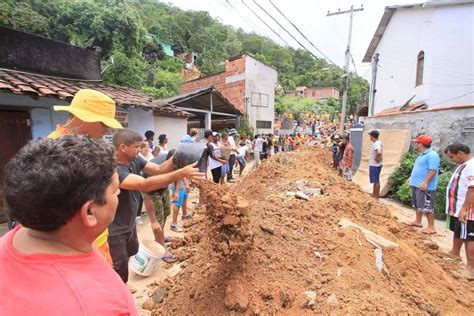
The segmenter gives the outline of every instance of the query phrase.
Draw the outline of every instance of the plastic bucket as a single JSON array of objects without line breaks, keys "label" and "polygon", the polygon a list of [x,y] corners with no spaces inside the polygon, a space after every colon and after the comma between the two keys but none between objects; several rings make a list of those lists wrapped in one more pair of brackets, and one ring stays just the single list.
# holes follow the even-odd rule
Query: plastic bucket
[{"label": "plastic bucket", "polygon": [[166,251],[164,247],[158,243],[154,241],[150,240],[144,240],[139,246],[138,253],[131,258],[130,263],[130,267],[133,272],[139,275],[144,276],[150,276],[153,272],[160,259],[164,256]]},{"label": "plastic bucket", "polygon": [[193,143],[183,143],[179,145],[175,152],[173,156],[173,164],[175,169],[180,169],[190,164],[200,161],[205,156],[206,148],[206,144],[202,142],[197,142]]}]

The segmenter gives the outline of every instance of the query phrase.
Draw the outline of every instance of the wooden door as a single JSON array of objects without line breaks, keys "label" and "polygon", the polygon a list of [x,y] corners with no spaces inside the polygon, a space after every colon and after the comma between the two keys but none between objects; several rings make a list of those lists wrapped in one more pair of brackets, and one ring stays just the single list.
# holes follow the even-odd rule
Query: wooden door
[{"label": "wooden door", "polygon": [[7,162],[26,144],[28,140],[32,139],[30,116],[28,112],[12,111],[0,111],[0,191],[0,222],[6,222],[6,209],[3,196],[3,178],[4,168]]}]

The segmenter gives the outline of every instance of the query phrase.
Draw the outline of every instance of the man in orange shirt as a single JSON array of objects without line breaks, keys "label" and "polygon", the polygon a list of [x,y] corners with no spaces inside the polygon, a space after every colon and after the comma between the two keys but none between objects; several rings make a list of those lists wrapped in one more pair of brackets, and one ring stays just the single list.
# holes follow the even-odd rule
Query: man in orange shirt
[{"label": "man in orange shirt", "polygon": [[[89,89],[82,89],[77,92],[72,101],[70,106],[54,106],[54,111],[66,111],[70,113],[69,117],[64,125],[57,125],[56,130],[51,133],[48,137],[54,139],[67,135],[87,135],[96,138],[101,138],[112,129],[122,129],[121,125],[115,118],[116,105],[113,99],[106,95],[98,91]],[[102,255],[107,262],[112,266],[112,260],[107,242],[108,234],[108,230],[106,229],[98,237],[95,243],[95,247],[99,250]]]}]

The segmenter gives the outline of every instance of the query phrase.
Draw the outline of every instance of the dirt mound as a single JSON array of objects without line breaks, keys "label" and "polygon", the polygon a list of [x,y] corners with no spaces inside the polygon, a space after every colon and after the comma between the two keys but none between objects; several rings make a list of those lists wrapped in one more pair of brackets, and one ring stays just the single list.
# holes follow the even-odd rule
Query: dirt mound
[{"label": "dirt mound", "polygon": [[[225,315],[235,313],[251,315],[321,313],[352,314],[382,312],[386,313],[433,314],[470,314],[474,308],[474,291],[471,284],[453,271],[459,270],[459,264],[449,259],[424,237],[405,227],[392,218],[387,207],[370,198],[352,183],[344,181],[331,170],[328,151],[313,148],[279,155],[264,162],[260,168],[235,186],[217,186],[207,183],[201,192],[201,208],[198,215],[188,226],[185,246],[178,249],[183,269],[176,277],[168,279],[157,286],[168,289],[168,296],[160,303],[150,307],[154,314],[201,315]],[[399,246],[382,249],[383,269],[377,270],[373,243],[365,236],[363,228]],[[318,188],[324,194],[311,197],[308,202],[287,194],[301,186],[302,180],[308,188]],[[338,223],[344,218],[364,228],[342,227]]]},{"label": "dirt mound", "polygon": [[249,202],[230,190],[228,186],[219,186],[210,182],[206,182],[201,185],[200,190],[200,199],[206,211],[206,219],[209,229],[209,240],[214,251],[221,252],[224,256],[228,257],[227,260],[234,260],[241,255],[251,247],[253,243],[253,235],[250,230],[249,211]]}]

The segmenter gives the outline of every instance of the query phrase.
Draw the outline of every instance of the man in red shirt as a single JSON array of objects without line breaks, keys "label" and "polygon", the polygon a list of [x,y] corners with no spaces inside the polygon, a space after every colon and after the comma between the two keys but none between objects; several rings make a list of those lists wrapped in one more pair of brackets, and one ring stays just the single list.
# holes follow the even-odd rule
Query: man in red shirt
[{"label": "man in red shirt", "polygon": [[93,242],[110,224],[115,216],[120,190],[113,148],[89,137],[70,135],[58,139],[40,139],[29,143],[7,164],[4,193],[11,215],[21,224],[0,239],[0,315],[137,315],[132,296],[120,278],[92,247]]}]

